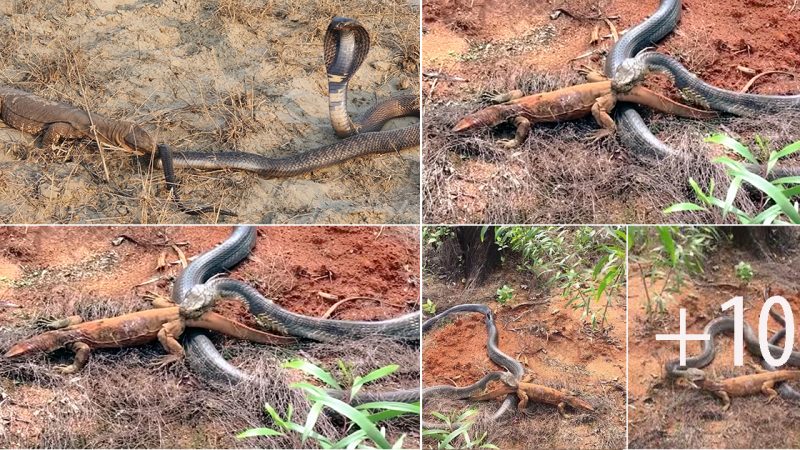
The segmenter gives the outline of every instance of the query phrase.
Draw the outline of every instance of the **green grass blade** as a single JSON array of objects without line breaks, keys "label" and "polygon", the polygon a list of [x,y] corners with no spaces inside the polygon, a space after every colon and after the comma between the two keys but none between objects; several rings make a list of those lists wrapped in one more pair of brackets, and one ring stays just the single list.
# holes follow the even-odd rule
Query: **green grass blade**
[{"label": "green grass blade", "polygon": [[678,203],[674,204],[667,208],[663,210],[663,213],[666,214],[689,211],[707,211],[706,208],[691,202],[686,202],[682,203]]},{"label": "green grass blade", "polygon": [[304,430],[301,436],[301,442],[304,444],[315,426],[324,405],[320,403],[315,403],[311,408],[309,412],[304,426]]},{"label": "green grass blade", "polygon": [[338,383],[330,373],[315,365],[305,360],[293,360],[282,364],[282,367],[300,370],[309,375],[313,376],[334,389],[342,389]]},{"label": "green grass blade", "polygon": [[368,436],[364,430],[359,430],[350,434],[344,438],[337,442],[333,444],[332,448],[342,449],[343,448],[347,448],[353,444],[356,444],[356,446],[364,440]]},{"label": "green grass blade", "polygon": [[356,394],[363,386],[365,384],[386,376],[396,371],[400,366],[393,364],[375,370],[366,375],[362,377],[359,376],[354,379],[350,398],[354,398]]},{"label": "green grass blade", "polygon": [[656,226],[661,243],[673,267],[677,264],[677,256],[675,242],[672,235],[672,229],[668,226]]},{"label": "green grass blade", "polygon": [[715,134],[705,139],[705,142],[717,144],[721,145],[735,152],[747,160],[754,164],[758,164],[757,160],[748,148],[739,142],[727,135],[723,134]]},{"label": "green grass blade", "polygon": [[747,171],[742,171],[734,170],[733,175],[741,178],[763,192],[771,198],[775,204],[780,206],[782,212],[789,218],[792,223],[800,224],[800,215],[786,196],[782,193],[781,189],[759,176]]},{"label": "green grass blade", "polygon": [[349,405],[339,400],[326,395],[320,396],[313,394],[309,394],[309,399],[314,402],[319,402],[332,409],[339,414],[349,419],[358,425],[377,446],[381,448],[390,448],[391,444],[388,441],[373,423],[369,420],[365,414]]},{"label": "green grass blade", "polygon": [[792,154],[800,150],[800,141],[798,141],[788,145],[776,153],[776,159],[780,159]]},{"label": "green grass blade", "polygon": [[242,439],[254,437],[279,436],[283,436],[285,434],[269,428],[253,428],[240,433],[235,436],[238,439]]},{"label": "green grass blade", "polygon": [[726,218],[732,207],[737,194],[741,186],[742,180],[740,177],[736,177],[732,180],[727,192],[722,214],[723,218]]},{"label": "green grass blade", "polygon": [[416,414],[420,414],[420,403],[418,402],[411,403],[395,402],[382,401],[380,402],[365,403],[354,407],[359,410],[363,410],[380,409],[401,411]]},{"label": "green grass blade", "polygon": [[778,184],[800,184],[800,176],[791,176],[787,177],[784,177],[773,180],[772,183],[777,185]]}]

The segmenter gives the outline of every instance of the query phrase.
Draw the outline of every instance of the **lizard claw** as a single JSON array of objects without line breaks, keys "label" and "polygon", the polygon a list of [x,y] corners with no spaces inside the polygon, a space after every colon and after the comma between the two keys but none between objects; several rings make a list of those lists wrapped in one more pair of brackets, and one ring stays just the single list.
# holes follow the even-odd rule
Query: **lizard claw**
[{"label": "lizard claw", "polygon": [[168,366],[181,360],[182,359],[180,356],[169,354],[171,355],[166,355],[158,358],[149,365],[153,366],[160,369]]},{"label": "lizard claw", "polygon": [[69,364],[71,365],[59,365],[55,367],[55,370],[65,375],[77,373],[78,369],[74,364]]},{"label": "lizard claw", "polygon": [[520,144],[518,143],[516,139],[502,139],[496,141],[498,145],[499,145],[506,149],[513,149],[519,147]]},{"label": "lizard claw", "polygon": [[601,129],[593,133],[589,136],[583,139],[589,143],[595,143],[611,135],[613,133],[609,130],[605,129]]}]

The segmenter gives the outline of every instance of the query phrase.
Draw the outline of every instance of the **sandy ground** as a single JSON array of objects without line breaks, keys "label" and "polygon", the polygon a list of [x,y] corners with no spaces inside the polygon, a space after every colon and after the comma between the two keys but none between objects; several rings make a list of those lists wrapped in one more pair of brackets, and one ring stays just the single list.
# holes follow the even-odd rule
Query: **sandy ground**
[{"label": "sandy ground", "polygon": [[[236,441],[232,435],[250,427],[273,426],[260,409],[268,402],[284,413],[287,400],[302,408],[288,383],[299,380],[296,372],[279,368],[280,363],[299,357],[310,360],[347,379],[337,367],[348,367],[352,374],[362,374],[388,364],[400,364],[399,370],[374,389],[415,388],[419,375],[418,348],[387,341],[359,341],[336,344],[306,344],[293,348],[265,347],[228,339],[213,339],[232,363],[270,378],[268,389],[211,385],[182,362],[165,371],[151,366],[164,352],[157,343],[131,349],[95,351],[85,371],[71,377],[54,372],[54,365],[68,363],[71,356],[66,350],[28,360],[0,360],[0,447],[90,447],[180,448],[185,447],[291,447],[300,445],[299,435],[262,441]],[[20,339],[35,334],[35,319],[80,314],[88,320],[149,308],[144,294],[169,295],[172,280],[182,269],[173,245],[190,259],[210,249],[229,235],[229,227],[7,227],[0,230],[0,353]],[[370,298],[345,302],[332,313],[332,319],[381,320],[418,310],[419,284],[418,236],[415,229],[399,227],[291,228],[271,227],[260,230],[256,248],[249,258],[233,270],[230,277],[244,280],[288,310],[319,317],[335,303],[318,295],[322,292],[344,298],[357,296]],[[405,448],[418,446],[417,420],[388,424],[392,442],[406,433]],[[216,308],[218,312],[257,327],[241,303],[226,301]],[[335,436],[345,431],[337,417],[325,418],[319,427]],[[168,266],[157,270],[160,257]]]},{"label": "sandy ground", "polygon": [[[647,322],[644,306],[646,299],[641,272],[636,264],[631,265],[629,284],[629,328],[630,340],[629,405],[630,448],[798,448],[800,437],[796,424],[800,417],[800,407],[779,398],[768,404],[762,395],[733,398],[729,411],[722,411],[720,400],[710,394],[676,386],[664,379],[664,362],[679,356],[678,342],[655,341],[655,333],[677,333],[679,309],[686,308],[687,333],[700,333],[708,322],[723,314],[719,305],[740,294],[745,300],[745,320],[757,333],[758,319],[763,302],[763,288],[771,285],[773,295],[782,295],[788,300],[795,314],[800,306],[800,286],[796,281],[796,254],[771,261],[759,260],[741,249],[724,247],[708,258],[705,276],[690,279],[676,292],[672,293],[663,320]],[[720,378],[755,373],[752,365],[761,366],[745,349],[745,367],[733,367],[733,337],[727,333],[716,339],[716,357],[705,372]],[[753,280],[745,285],[735,275],[734,266],[741,261],[750,263],[755,274]],[[664,282],[660,279],[654,283],[647,281],[650,294],[660,291]],[[689,342],[686,355],[697,355],[701,347],[697,342]],[[770,336],[781,327],[771,318],[769,324]],[[795,343],[800,336],[800,330],[796,330]]]},{"label": "sandy ground", "polygon": [[[568,418],[562,418],[554,406],[532,403],[525,414],[514,411],[509,413],[499,422],[490,422],[486,419],[500,407],[500,401],[471,404],[462,400],[431,399],[424,402],[423,413],[424,420],[436,420],[430,415],[433,411],[448,414],[459,413],[469,407],[478,407],[480,417],[470,432],[470,438],[477,439],[486,430],[488,442],[505,448],[623,448],[625,444],[625,307],[622,295],[609,310],[607,331],[593,331],[580,320],[580,312],[564,306],[565,301],[554,293],[541,292],[527,275],[514,269],[515,263],[509,260],[503,268],[490,276],[482,287],[466,290],[456,278],[424,273],[424,299],[435,303],[437,313],[462,302],[488,304],[495,313],[499,336],[499,349],[522,362],[529,381],[573,393],[593,405],[595,413],[589,414],[568,410]],[[459,314],[447,325],[438,327],[423,338],[423,387],[444,384],[462,386],[474,383],[489,372],[502,369],[489,359],[486,347],[486,327],[480,314]],[[504,307],[495,300],[497,289],[506,284],[515,289],[515,298]],[[425,440],[424,448],[436,448],[434,442]]]},{"label": "sandy ground", "polygon": [[[513,136],[511,125],[477,133],[467,139],[448,132],[460,117],[480,108],[482,94],[521,88],[530,92],[543,92],[585,81],[577,72],[584,65],[601,71],[612,41],[607,23],[585,17],[609,17],[620,34],[645,19],[657,9],[659,0],[567,0],[540,2],[532,7],[526,2],[431,0],[423,5],[423,102],[426,116],[424,149],[423,214],[427,223],[641,223],[672,221],[689,223],[690,219],[681,215],[665,216],[659,211],[673,203],[692,199],[685,174],[672,181],[655,178],[653,162],[642,161],[614,138],[591,146],[582,140],[599,128],[592,118],[566,124],[535,124],[529,144],[509,152],[495,144],[496,140]],[[799,94],[800,35],[795,25],[800,9],[787,0],[685,1],[679,27],[655,48],[677,58],[704,80],[727,89],[740,90],[754,74],[777,70],[790,73],[766,75],[756,82],[750,92],[769,94]],[[700,155],[720,155],[720,148],[701,143],[704,136],[725,130],[753,146],[753,134],[767,135],[774,150],[800,137],[800,121],[781,116],[750,121],[727,119],[700,122],[647,113],[644,118],[657,136],[674,147]],[[657,77],[648,85],[677,98],[664,78]],[[657,186],[677,183],[686,188],[665,194]],[[719,222],[721,217],[696,215],[690,222]],[[581,20],[562,14],[554,20],[550,15],[560,7]],[[601,42],[589,43],[595,27]]]},{"label": "sandy ground", "polygon": [[[0,30],[5,37],[0,45],[0,83],[86,108],[97,113],[138,122],[158,140],[177,149],[207,151],[238,150],[280,158],[337,141],[328,120],[327,85],[322,57],[322,38],[330,18],[336,15],[359,19],[371,34],[372,50],[350,85],[349,112],[358,116],[376,102],[393,94],[418,92],[418,8],[403,0],[374,2],[325,0],[295,2],[286,0],[79,0],[68,2],[13,1],[0,3]],[[68,142],[55,149],[39,149],[32,136],[7,128],[0,129],[0,221],[11,223],[188,223],[207,222],[254,223],[418,223],[419,153],[417,148],[386,155],[366,157],[301,176],[270,180],[239,172],[178,170],[184,198],[189,205],[206,204],[238,212],[238,218],[184,215],[165,199],[163,174],[148,169],[149,157],[143,162],[115,149],[99,154],[96,144],[86,141]],[[394,119],[387,127],[407,126],[418,118]]]}]

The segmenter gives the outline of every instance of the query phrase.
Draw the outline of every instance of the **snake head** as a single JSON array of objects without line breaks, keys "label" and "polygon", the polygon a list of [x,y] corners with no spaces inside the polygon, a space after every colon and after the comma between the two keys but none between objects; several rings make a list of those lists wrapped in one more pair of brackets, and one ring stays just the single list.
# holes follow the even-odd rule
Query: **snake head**
[{"label": "snake head", "polygon": [[126,149],[135,153],[146,154],[151,154],[156,152],[156,144],[150,134],[138,125],[133,123],[130,123],[128,131],[123,138],[124,142],[122,144]]},{"label": "snake head", "polygon": [[518,386],[518,381],[516,377],[512,374],[509,372],[505,372],[500,375],[500,381],[508,386],[513,388],[517,388]]},{"label": "snake head", "polygon": [[643,80],[647,72],[647,66],[641,58],[628,58],[621,63],[617,69],[612,79],[612,88],[618,92],[628,92],[639,82]]},{"label": "snake head", "polygon": [[200,284],[192,287],[180,305],[179,309],[181,317],[186,318],[194,319],[198,318],[214,306],[217,296],[215,290],[204,284]]},{"label": "snake head", "polygon": [[702,382],[706,380],[706,374],[702,369],[690,367],[679,372],[680,379],[687,383],[694,388],[699,389],[696,383]]}]

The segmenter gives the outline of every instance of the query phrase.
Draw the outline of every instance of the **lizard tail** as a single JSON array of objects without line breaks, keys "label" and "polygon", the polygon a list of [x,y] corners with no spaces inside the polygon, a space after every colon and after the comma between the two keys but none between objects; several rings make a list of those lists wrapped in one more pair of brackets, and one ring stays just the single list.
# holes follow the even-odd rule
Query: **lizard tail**
[{"label": "lizard tail", "polygon": [[219,332],[226,335],[237,338],[263,344],[288,345],[297,343],[297,339],[293,337],[281,336],[262,332],[254,329],[213,312],[209,312],[197,319],[186,320],[186,325],[190,327],[197,327]]},{"label": "lizard tail", "polygon": [[589,411],[595,411],[591,404],[586,401],[576,397],[571,396],[566,399],[566,401],[569,405],[576,409],[581,409]]}]

